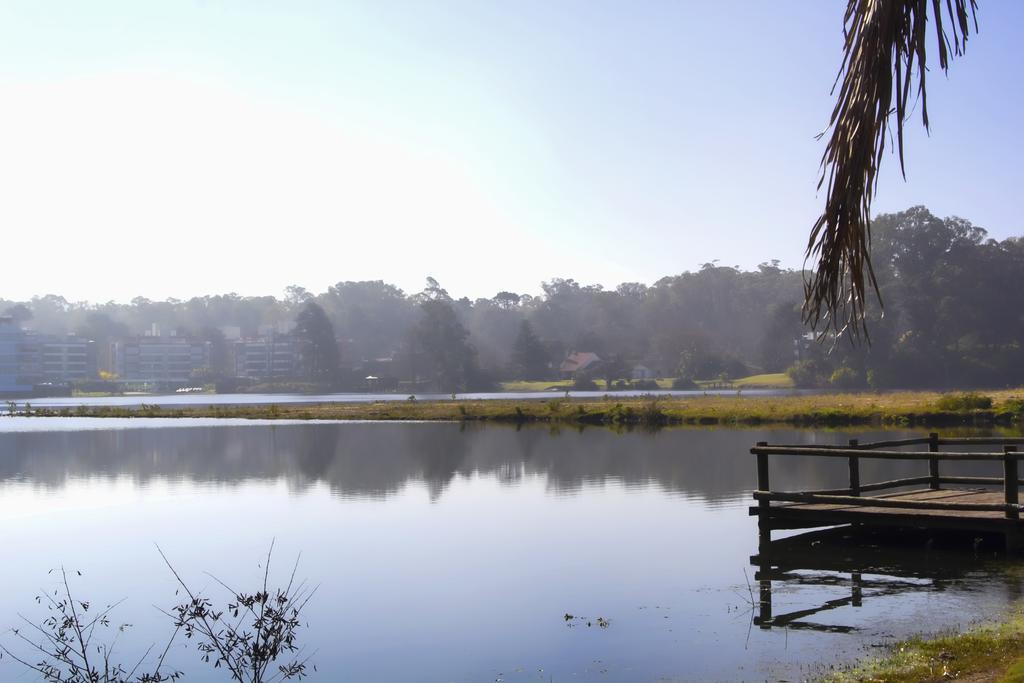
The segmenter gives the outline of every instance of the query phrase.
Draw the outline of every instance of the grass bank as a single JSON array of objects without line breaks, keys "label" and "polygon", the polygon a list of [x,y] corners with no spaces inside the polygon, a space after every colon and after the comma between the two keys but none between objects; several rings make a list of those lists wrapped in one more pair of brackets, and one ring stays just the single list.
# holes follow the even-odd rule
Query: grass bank
[{"label": "grass bank", "polygon": [[47,416],[115,417],[216,417],[278,419],[374,420],[433,420],[647,425],[653,426],[678,424],[723,425],[781,424],[802,426],[886,425],[890,426],[1019,425],[1024,407],[1024,389],[990,392],[986,395],[922,392],[798,395],[769,397],[747,396],[707,396],[676,398],[654,397],[619,398],[613,395],[592,399],[468,400],[418,400],[359,403],[287,404],[247,406],[118,407],[84,406],[57,409],[31,408],[30,415]]},{"label": "grass bank", "polygon": [[930,681],[962,680],[975,682],[1024,683],[1024,613],[1018,608],[1001,622],[977,626],[960,633],[943,634],[932,638],[912,638],[898,643],[890,648],[880,657],[867,659],[851,667],[833,673],[823,679],[823,683],[860,683],[864,682],[915,683]]},{"label": "grass bank", "polygon": [[[771,373],[769,374],[760,374],[732,380],[696,380],[696,385],[701,388],[755,388],[778,389],[793,388],[793,380],[786,373]],[[519,380],[500,383],[500,391],[513,392],[564,391],[572,389],[574,382],[570,380],[530,381]],[[659,378],[654,381],[660,389],[672,389],[674,380],[670,378]],[[597,385],[603,388],[605,383],[601,380]]]}]

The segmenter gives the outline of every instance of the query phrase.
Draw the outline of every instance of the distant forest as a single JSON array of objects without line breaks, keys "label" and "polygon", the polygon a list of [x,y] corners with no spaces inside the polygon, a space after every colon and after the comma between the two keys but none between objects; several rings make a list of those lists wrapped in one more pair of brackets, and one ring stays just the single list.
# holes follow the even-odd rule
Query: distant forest
[{"label": "distant forest", "polygon": [[224,327],[238,328],[243,336],[256,336],[262,326],[300,322],[296,333],[323,337],[325,328],[340,342],[324,357],[314,380],[348,389],[384,362],[399,380],[427,378],[442,390],[486,389],[502,380],[549,380],[559,377],[559,365],[571,351],[596,353],[602,360],[591,375],[576,378],[581,384],[629,378],[631,369],[641,364],[660,377],[677,378],[676,387],[698,380],[735,378],[758,373],[789,372],[799,386],[832,386],[845,389],[1024,385],[1024,307],[1019,288],[1024,279],[1024,239],[991,240],[984,230],[959,217],[940,219],[921,206],[899,213],[881,215],[873,222],[871,254],[884,308],[871,301],[867,320],[872,343],[854,345],[836,337],[815,338],[801,322],[804,274],[769,262],[750,272],[709,262],[694,272],[665,277],[653,284],[624,283],[612,290],[559,277],[543,283],[540,297],[503,291],[488,299],[454,298],[433,278],[422,292],[408,293],[382,281],[341,281],[319,294],[292,285],[283,297],[228,294],[158,302],[139,297],[126,304],[73,302],[53,294],[22,302],[0,299],[0,309],[39,333],[76,333],[103,345],[116,338],[141,334],[156,324],[162,330],[224,344]]}]

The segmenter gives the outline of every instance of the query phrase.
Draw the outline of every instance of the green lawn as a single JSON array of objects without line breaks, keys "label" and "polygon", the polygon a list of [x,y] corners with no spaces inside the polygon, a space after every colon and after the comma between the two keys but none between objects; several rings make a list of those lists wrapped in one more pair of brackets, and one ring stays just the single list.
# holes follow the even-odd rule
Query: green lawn
[{"label": "green lawn", "polygon": [[764,388],[793,388],[793,380],[785,373],[772,373],[764,374],[754,375],[732,381],[735,386],[753,388],[753,387]]},{"label": "green lawn", "polygon": [[500,387],[501,391],[514,392],[530,392],[545,391],[552,387],[556,387],[560,389],[571,389],[573,384],[573,380],[558,380],[536,381],[516,380],[518,381],[509,381],[500,383]]}]

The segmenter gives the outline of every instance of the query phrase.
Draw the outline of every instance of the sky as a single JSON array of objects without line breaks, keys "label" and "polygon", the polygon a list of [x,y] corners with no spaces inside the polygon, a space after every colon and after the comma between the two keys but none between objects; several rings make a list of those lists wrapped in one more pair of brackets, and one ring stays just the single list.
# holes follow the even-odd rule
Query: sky
[{"label": "sky", "polygon": [[[753,2],[550,0],[375,0],[344,2],[244,0],[3,0],[0,11],[0,298],[21,299],[51,293],[77,301],[183,298],[206,294],[280,295],[288,284],[319,292],[342,280],[384,280],[416,293],[430,275],[455,296],[489,297],[501,290],[538,294],[541,282],[558,276],[612,288],[620,282],[651,282],[713,261],[748,269],[772,259],[799,269],[809,231],[825,199],[816,189],[832,85],[841,57],[844,0]],[[980,31],[946,77],[935,66],[929,75],[930,136],[922,132],[917,109],[907,135],[908,177],[901,178],[895,156],[885,160],[874,209],[885,213],[923,204],[940,216],[961,215],[999,239],[1024,233],[1017,202],[1024,180],[1020,134],[1023,2],[983,0],[978,15]]]}]

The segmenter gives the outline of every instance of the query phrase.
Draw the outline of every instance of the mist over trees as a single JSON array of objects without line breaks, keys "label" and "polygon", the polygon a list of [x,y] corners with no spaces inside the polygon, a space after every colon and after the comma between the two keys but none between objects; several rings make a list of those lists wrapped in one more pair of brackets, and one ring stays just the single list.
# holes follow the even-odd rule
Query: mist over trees
[{"label": "mist over trees", "polygon": [[336,374],[340,366],[339,354],[333,326],[322,307],[310,299],[304,303],[295,320],[295,336],[305,343],[306,352],[303,356],[305,376],[315,381],[330,382]]},{"label": "mist over trees", "polygon": [[[399,381],[418,380],[442,392],[487,388],[504,379],[549,380],[559,378],[558,364],[572,351],[596,353],[604,362],[591,380],[626,379],[638,364],[662,377],[681,378],[680,382],[788,371],[800,385],[845,388],[894,388],[1015,385],[1024,383],[1024,305],[1018,300],[1016,284],[1024,278],[1024,240],[991,240],[984,230],[961,218],[937,218],[922,207],[880,216],[873,222],[872,258],[885,308],[870,300],[866,314],[873,344],[854,347],[831,336],[814,340],[801,322],[804,274],[768,261],[749,271],[711,261],[696,271],[665,277],[653,284],[624,283],[612,290],[559,277],[543,283],[541,296],[503,291],[488,299],[454,298],[432,277],[422,292],[409,294],[384,281],[341,281],[318,294],[293,285],[282,297],[227,294],[156,302],[138,296],[127,304],[74,302],[51,294],[23,302],[0,300],[0,309],[40,333],[77,333],[100,343],[153,329],[210,340],[212,349],[224,348],[222,328],[237,327],[243,336],[257,336],[261,327],[296,322],[295,334],[316,350],[307,374],[321,381],[358,389],[365,373],[380,374],[382,366]],[[215,373],[228,369],[213,363]]]}]

